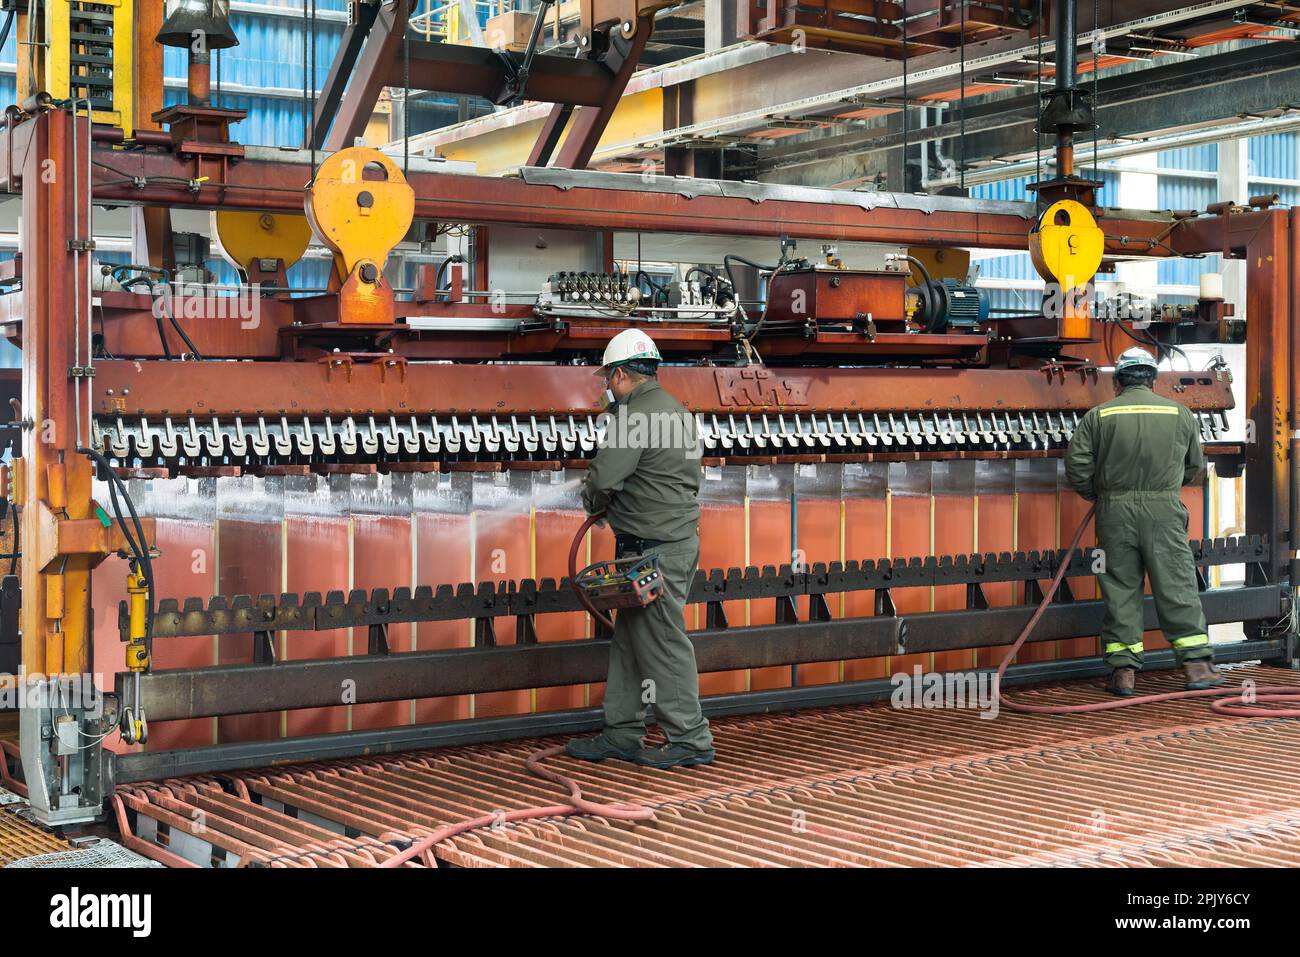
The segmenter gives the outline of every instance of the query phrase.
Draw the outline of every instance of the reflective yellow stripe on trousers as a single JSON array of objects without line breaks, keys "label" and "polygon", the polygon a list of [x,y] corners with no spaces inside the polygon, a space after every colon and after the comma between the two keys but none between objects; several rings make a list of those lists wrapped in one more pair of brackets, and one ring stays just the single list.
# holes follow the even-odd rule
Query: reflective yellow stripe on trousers
[{"label": "reflective yellow stripe on trousers", "polygon": [[1104,654],[1114,654],[1126,650],[1134,654],[1141,654],[1144,650],[1144,646],[1142,642],[1132,643],[1134,644],[1112,643],[1107,643],[1104,647]]},{"label": "reflective yellow stripe on trousers", "polygon": [[1197,634],[1174,639],[1170,641],[1171,646],[1178,649],[1183,649],[1201,646],[1209,643],[1209,639],[1207,634]]}]

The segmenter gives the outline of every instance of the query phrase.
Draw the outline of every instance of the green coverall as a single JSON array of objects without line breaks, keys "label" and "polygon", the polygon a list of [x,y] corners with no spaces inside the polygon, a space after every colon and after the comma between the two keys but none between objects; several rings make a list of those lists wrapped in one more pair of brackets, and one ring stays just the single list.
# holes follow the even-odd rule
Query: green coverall
[{"label": "green coverall", "polygon": [[583,485],[583,501],[589,515],[603,511],[615,534],[663,543],[640,552],[623,552],[618,555],[655,554],[665,587],[661,597],[644,608],[617,611],[604,699],[605,737],[616,746],[635,751],[645,733],[646,704],[651,704],[669,741],[702,751],[712,749],[712,736],[700,706],[698,672],[693,646],[684,629],[683,609],[699,560],[699,506],[700,460],[693,417],[653,379],[639,384],[615,407],[605,441],[590,465]]},{"label": "green coverall", "polygon": [[1178,489],[1195,481],[1204,467],[1197,420],[1185,406],[1156,394],[1146,386],[1130,385],[1117,397],[1085,413],[1071,440],[1065,458],[1068,481],[1081,496],[1097,503],[1096,532],[1105,565],[1099,579],[1106,608],[1102,636],[1104,661],[1113,668],[1142,667],[1144,575],[1149,576],[1160,627],[1173,648],[1177,664],[1213,657],[1198,591],[1195,568],[1188,542],[1188,513]]}]

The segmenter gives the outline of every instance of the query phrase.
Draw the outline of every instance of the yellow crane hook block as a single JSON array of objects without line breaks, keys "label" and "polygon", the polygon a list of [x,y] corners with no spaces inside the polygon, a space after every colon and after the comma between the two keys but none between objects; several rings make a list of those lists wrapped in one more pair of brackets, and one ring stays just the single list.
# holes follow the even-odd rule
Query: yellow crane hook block
[{"label": "yellow crane hook block", "polygon": [[340,321],[348,323],[393,323],[393,291],[382,271],[392,248],[405,237],[414,217],[415,196],[397,165],[387,155],[369,147],[354,147],[334,153],[319,167],[315,179],[307,188],[304,209],[318,239],[333,251],[337,278],[340,283]]},{"label": "yellow crane hook block", "polygon": [[1088,284],[1101,265],[1104,248],[1104,234],[1087,208],[1075,200],[1064,199],[1053,203],[1044,211],[1029,238],[1029,249],[1036,270],[1045,281],[1057,283],[1062,293],[1078,289]]}]

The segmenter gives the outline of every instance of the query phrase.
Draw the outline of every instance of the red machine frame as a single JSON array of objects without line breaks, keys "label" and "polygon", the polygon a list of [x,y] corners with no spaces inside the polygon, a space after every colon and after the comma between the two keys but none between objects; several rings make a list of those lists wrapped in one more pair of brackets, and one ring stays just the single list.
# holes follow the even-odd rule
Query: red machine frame
[{"label": "red machine frame", "polygon": [[[22,278],[23,292],[0,300],[9,334],[23,347],[23,457],[12,478],[13,499],[23,506],[23,663],[29,672],[75,674],[90,668],[90,568],[118,546],[111,531],[95,527],[91,461],[77,451],[77,409],[96,414],[293,414],[405,408],[415,394],[427,405],[455,412],[593,408],[600,388],[588,369],[555,366],[419,365],[399,355],[322,356],[319,361],[285,362],[281,339],[297,308],[329,315],[329,297],[305,305],[273,300],[271,328],[216,353],[278,362],[271,377],[265,363],[183,363],[155,359],[142,333],[132,333],[128,294],[120,294],[119,330],[141,349],[134,358],[77,363],[80,335],[90,328],[88,205],[83,175],[93,178],[93,203],[299,213],[310,167],[303,163],[244,158],[225,164],[223,178],[202,180],[202,160],[159,145],[123,151],[84,118],[54,108],[23,115],[10,109],[0,152],[0,185],[23,196],[22,253],[9,278]],[[1290,531],[1297,526],[1297,455],[1300,428],[1294,371],[1300,358],[1300,210],[1223,208],[1219,214],[1184,218],[1104,214],[1109,255],[1161,257],[1216,252],[1248,261],[1247,413],[1255,431],[1245,446],[1247,531],[1277,545],[1249,583],[1280,587],[1296,580]],[[1000,212],[830,205],[796,199],[768,199],[759,217],[745,198],[555,185],[411,171],[417,218],[446,222],[679,232],[1014,249],[1024,249],[1032,218]],[[1026,368],[873,370],[672,368],[664,371],[669,387],[695,410],[719,412],[871,407],[887,395],[892,406],[915,409],[1048,407],[1084,410],[1106,396],[1094,366],[1044,361]],[[1166,374],[1159,386],[1195,408],[1223,408],[1227,384],[1219,378]],[[1295,660],[1295,634],[1287,634],[1278,661]],[[78,398],[84,386],[94,392],[93,402]]]}]

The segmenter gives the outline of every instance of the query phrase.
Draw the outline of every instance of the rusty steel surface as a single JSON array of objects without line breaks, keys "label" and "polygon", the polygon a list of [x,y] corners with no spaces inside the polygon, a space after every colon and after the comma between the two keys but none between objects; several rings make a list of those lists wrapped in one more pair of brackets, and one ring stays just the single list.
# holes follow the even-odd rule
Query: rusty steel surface
[{"label": "rusty steel surface", "polygon": [[[415,364],[341,361],[278,364],[271,376],[257,363],[188,363],[130,360],[97,361],[94,407],[97,415],[294,415],[375,412],[400,415],[436,411],[442,413],[577,413],[597,410],[602,386],[589,367]],[[816,369],[669,367],[660,376],[666,390],[694,413],[735,413],[784,409],[873,411],[1086,410],[1114,395],[1106,376],[1074,370]],[[1157,379],[1156,390],[1199,412],[1232,408],[1231,380],[1211,373],[1165,373]]]},{"label": "rusty steel surface", "polygon": [[[637,190],[575,185],[562,188],[511,177],[490,177],[412,170],[407,175],[416,193],[416,219],[473,223],[610,229],[797,238],[1009,249],[1024,249],[1031,224],[1026,215],[982,209],[930,211],[883,203],[872,207],[818,202],[813,190],[806,199],[768,199],[756,206],[750,198]],[[225,176],[190,189],[192,167],[171,153],[149,149],[127,154],[101,143],[94,148],[96,201],[207,209],[215,207],[294,212],[302,210],[302,193],[312,171],[305,163],[245,159],[229,167]],[[1137,218],[1127,211],[1110,210],[1103,213],[1108,252],[1164,257],[1173,252],[1163,240],[1172,225],[1159,214]],[[11,159],[23,153],[29,124],[19,124],[9,132],[7,148],[0,144],[0,185],[11,185],[20,172]]]},{"label": "rusty steel surface", "polygon": [[[761,4],[755,0],[737,4],[738,32],[741,37],[786,45],[803,38],[807,48],[895,59],[922,56],[969,42],[982,42],[1020,32],[1027,32],[1030,25],[1015,18],[1022,11],[944,2],[913,3],[912,9],[904,11],[904,5],[880,0],[817,0],[809,3],[781,0]],[[899,25],[907,17],[906,31]]]},{"label": "rusty steel surface", "polygon": [[[411,43],[409,85],[414,88],[480,96],[495,102],[499,100],[509,81],[501,58],[488,48],[478,48],[440,42],[416,41]],[[535,57],[528,75],[527,91],[529,100],[594,107],[603,104],[611,85],[611,73],[595,60],[541,54]],[[399,56],[389,66],[389,85],[402,86],[407,62]]]},{"label": "rusty steel surface", "polygon": [[[1197,702],[1181,701],[1128,713],[1104,712],[1069,718],[1003,714],[985,721],[977,711],[862,706],[718,720],[714,725],[718,758],[712,766],[660,772],[616,761],[590,764],[559,757],[552,766],[576,780],[589,800],[641,803],[655,809],[657,820],[639,825],[580,816],[487,828],[453,838],[436,848],[438,861],[458,866],[1279,866],[1300,864],[1300,769],[1294,761],[1300,722],[1219,717]],[[118,793],[138,835],[161,824],[188,831],[215,851],[203,864],[321,867],[374,866],[408,842],[447,823],[557,801],[557,789],[524,770],[523,758],[556,738],[278,768],[122,788]],[[1099,681],[1016,690],[1017,698],[1057,704],[1099,700]],[[1232,671],[1232,680],[1300,685],[1300,674],[1248,666]],[[1173,690],[1179,677],[1168,673],[1141,677],[1142,690]]]},{"label": "rusty steel surface", "polygon": [[57,523],[45,518],[57,513],[62,520],[82,520],[93,516],[91,463],[76,449],[90,437],[90,378],[68,371],[89,360],[91,311],[90,278],[91,255],[74,244],[86,244],[90,228],[88,196],[74,194],[61,183],[40,180],[44,160],[88,178],[85,154],[91,131],[90,120],[52,112],[34,122],[33,149],[24,160],[30,186],[22,196],[23,223],[21,236],[26,294],[23,336],[21,405],[23,417],[50,424],[48,429],[23,431],[21,468],[15,470],[12,498],[21,504],[22,662],[30,673],[75,674],[86,671],[90,649],[90,570],[103,555],[90,550],[71,554],[58,567],[42,562],[42,556],[58,553]]}]

